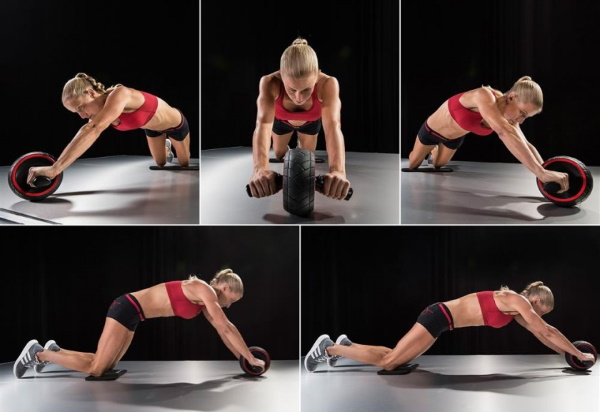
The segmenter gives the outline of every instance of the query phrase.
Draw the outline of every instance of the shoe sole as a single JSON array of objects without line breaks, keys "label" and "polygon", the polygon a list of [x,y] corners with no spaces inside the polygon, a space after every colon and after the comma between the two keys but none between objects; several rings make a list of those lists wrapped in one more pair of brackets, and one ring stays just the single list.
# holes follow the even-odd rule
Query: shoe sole
[{"label": "shoe sole", "polygon": [[325,339],[329,338],[329,335],[325,334],[319,336],[313,345],[311,349],[305,357],[304,365],[306,370],[309,372],[314,372],[309,370],[307,364],[309,357],[309,356],[315,349],[319,347],[320,343]]},{"label": "shoe sole", "polygon": [[341,343],[343,340],[348,338],[347,335],[343,334],[344,335],[340,335],[337,339],[335,343],[339,345],[341,345]]},{"label": "shoe sole", "polygon": [[[48,364],[46,363],[41,363],[34,366],[34,369],[36,373],[41,373],[46,365]],[[56,344],[57,343],[53,340],[48,340],[44,346],[44,350],[50,350],[51,346]]]},{"label": "shoe sole", "polygon": [[50,350],[51,346],[56,344],[57,343],[53,340],[49,340],[48,343],[47,341],[44,347],[44,350]]},{"label": "shoe sole", "polygon": [[168,149],[168,153],[166,157],[167,164],[168,163],[172,163],[174,158],[174,155],[172,149],[172,145],[171,141],[167,138],[165,141],[165,145]]},{"label": "shoe sole", "polygon": [[[335,342],[335,344],[339,345],[343,345],[342,344],[341,342],[345,339],[348,339],[347,335],[345,334],[339,335]],[[335,367],[337,362],[340,359],[337,359],[333,362],[331,362],[328,358],[327,363],[329,367]]]},{"label": "shoe sole", "polygon": [[24,375],[18,376],[17,373],[17,366],[21,364],[21,360],[28,352],[31,347],[36,344],[39,343],[37,340],[33,339],[28,342],[15,362],[13,367],[13,371],[14,375],[18,378],[20,378]]}]

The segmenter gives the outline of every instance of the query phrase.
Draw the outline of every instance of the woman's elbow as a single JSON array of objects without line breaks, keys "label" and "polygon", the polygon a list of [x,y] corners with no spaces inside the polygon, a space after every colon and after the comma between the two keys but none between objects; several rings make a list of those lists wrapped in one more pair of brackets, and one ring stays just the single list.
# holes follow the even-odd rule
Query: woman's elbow
[{"label": "woman's elbow", "polygon": [[542,337],[547,339],[550,340],[557,335],[557,331],[554,327],[547,325],[540,327],[537,333],[542,336]]},{"label": "woman's elbow", "polygon": [[218,333],[222,335],[227,335],[229,334],[233,331],[229,322],[223,321],[225,322],[215,322],[214,321],[213,326],[217,331]]},{"label": "woman's elbow", "polygon": [[323,127],[324,131],[330,130],[334,130],[338,129],[341,130],[341,120],[338,118],[332,118],[328,119],[323,119]]},{"label": "woman's elbow", "polygon": [[514,137],[514,133],[507,127],[502,127],[504,126],[494,129],[494,130],[502,141],[505,143]]}]

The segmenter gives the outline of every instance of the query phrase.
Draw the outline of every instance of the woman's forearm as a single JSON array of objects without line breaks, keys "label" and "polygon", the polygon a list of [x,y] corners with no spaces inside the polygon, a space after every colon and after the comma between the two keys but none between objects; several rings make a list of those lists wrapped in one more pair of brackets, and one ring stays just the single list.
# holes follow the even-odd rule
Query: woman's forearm
[{"label": "woman's forearm", "polygon": [[328,154],[329,172],[331,173],[338,172],[346,174],[345,163],[345,150],[344,139],[340,127],[333,127],[329,130],[325,130],[326,149]]},{"label": "woman's forearm", "polygon": [[53,165],[53,168],[58,172],[55,174],[59,174],[72,164],[77,159],[90,148],[100,135],[100,131],[96,130],[93,126],[84,125],[78,132],[72,140],[66,147]]}]

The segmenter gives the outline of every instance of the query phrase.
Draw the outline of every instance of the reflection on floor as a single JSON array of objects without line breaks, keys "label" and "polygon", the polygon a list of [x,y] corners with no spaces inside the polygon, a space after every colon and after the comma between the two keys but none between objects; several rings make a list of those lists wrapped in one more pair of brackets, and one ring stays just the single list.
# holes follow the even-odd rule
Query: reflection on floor
[{"label": "reflection on floor", "polygon": [[[346,152],[346,171],[354,192],[349,201],[339,201],[328,198],[316,192],[313,216],[305,218],[290,214],[283,207],[282,191],[270,197],[257,199],[249,197],[245,189],[252,175],[252,149],[248,147],[236,147],[234,148],[205,150],[201,152],[201,180],[202,191],[201,198],[201,224],[399,224],[399,154],[363,153]],[[326,151],[315,151],[316,157],[326,161],[315,165],[315,174],[320,175],[328,172],[327,155]],[[271,169],[283,174],[283,163],[270,163]]]},{"label": "reflection on floor", "polygon": [[[576,207],[569,208],[559,207],[545,199],[537,188],[535,176],[519,163],[493,163],[452,161],[448,166],[455,171],[443,173],[401,172],[401,224],[564,224],[568,225],[591,224],[600,224],[600,188],[593,188],[589,197]],[[588,167],[597,185],[600,185],[600,167]],[[408,159],[401,159],[402,168],[408,167]]]},{"label": "reflection on floor", "polygon": [[336,411],[353,412],[376,411],[426,412],[435,411],[486,412],[527,411],[562,412],[566,411],[591,412],[600,410],[600,385],[598,366],[584,372],[572,372],[561,355],[474,355],[462,356],[424,355],[414,360],[420,366],[408,375],[377,375],[378,367],[365,365],[342,357],[335,368],[329,368],[326,363],[319,366],[315,372],[309,373],[302,367],[301,380],[301,412],[325,412]]},{"label": "reflection on floor", "polygon": [[[199,206],[199,170],[150,170],[149,167],[155,164],[150,156],[116,156],[90,159],[79,159],[63,172],[63,180],[56,192],[41,202],[32,202],[17,196],[10,190],[7,177],[0,185],[0,224],[46,225],[50,224],[79,225],[186,224],[198,224],[200,215]],[[8,177],[11,166],[0,167],[0,173]],[[198,159],[192,159],[191,164],[199,164]]]},{"label": "reflection on floor", "polygon": [[194,411],[245,412],[251,411],[270,412],[299,412],[299,360],[274,360],[266,374],[256,377],[244,375],[238,361],[122,361],[117,367],[128,371],[115,381],[86,381],[84,374],[63,369],[56,365],[49,365],[40,375],[29,369],[21,380],[15,378],[12,371],[13,363],[0,365],[0,409],[4,412],[85,412]]}]

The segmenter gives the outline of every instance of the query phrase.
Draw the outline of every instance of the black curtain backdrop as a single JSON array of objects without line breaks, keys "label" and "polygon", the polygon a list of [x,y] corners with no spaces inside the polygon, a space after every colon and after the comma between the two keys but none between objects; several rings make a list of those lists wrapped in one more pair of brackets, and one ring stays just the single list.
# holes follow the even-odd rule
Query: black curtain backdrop
[{"label": "black curtain backdrop", "polygon": [[[256,102],[260,77],[278,70],[281,55],[297,36],[305,37],[317,53],[321,71],[338,79],[340,86],[342,130],[347,151],[364,152],[399,153],[399,2],[395,0],[350,1],[340,0],[305,1],[300,4],[270,0],[249,1],[203,2],[201,8],[201,84],[202,150],[252,145],[252,136],[256,120]],[[325,150],[324,134],[320,133],[317,149]]]},{"label": "black curtain backdrop", "polygon": [[[318,336],[326,332],[335,340],[339,334],[346,333],[354,342],[393,347],[415,322],[420,312],[431,303],[448,300],[481,290],[495,290],[505,285],[520,293],[529,282],[540,280],[551,288],[555,297],[555,309],[543,318],[557,328],[571,341],[586,340],[600,348],[600,337],[593,305],[599,298],[597,275],[597,264],[600,251],[600,227],[522,227],[500,226],[482,227],[401,226],[395,227],[302,227],[301,232],[301,343],[302,357],[307,353]],[[443,334],[426,354],[555,354],[515,321],[504,328],[478,327],[456,329]]]},{"label": "black curtain backdrop", "polygon": [[[224,312],[240,331],[247,344],[264,347],[274,359],[298,359],[299,325],[299,229],[295,227],[143,227],[5,227],[3,231],[3,273],[1,322],[4,331],[0,346],[1,362],[13,362],[28,341],[35,338],[43,344],[52,338],[63,348],[94,353],[103,327],[107,310],[115,297],[166,281],[186,279],[191,273],[208,282],[221,269],[230,268],[243,279],[245,290],[244,297]],[[130,348],[123,360],[235,360],[214,329],[202,315],[190,320],[179,318],[156,318],[140,323]]]},{"label": "black curtain backdrop", "polygon": [[[5,0],[0,15],[0,37],[2,41],[0,64],[0,86],[3,102],[3,136],[6,142],[0,154],[0,165],[11,165],[19,156],[32,151],[44,151],[58,156],[86,121],[63,107],[61,97],[64,84],[79,72],[86,72],[108,87],[118,83],[155,94],[182,111],[189,122],[191,135],[191,152],[193,157],[199,157],[199,46],[199,2],[157,0],[152,3],[140,0],[91,2],[67,0],[44,2],[29,0]],[[143,130],[121,132],[109,127],[81,158],[121,155],[151,156]]]},{"label": "black curtain backdrop", "polygon": [[[521,76],[528,75],[540,85],[544,93],[543,112],[524,122],[522,129],[528,140],[537,148],[544,159],[559,155],[572,156],[593,167],[600,164],[597,154],[600,148],[596,124],[598,105],[596,95],[599,85],[595,65],[590,62],[590,47],[600,35],[597,22],[600,3],[587,1],[521,0],[503,0],[446,2],[436,0],[425,2],[401,2],[401,157],[407,159],[421,124],[451,95],[487,84],[506,93]],[[454,160],[494,162],[518,162],[495,134],[488,136],[468,135],[465,142],[455,155]]]}]

